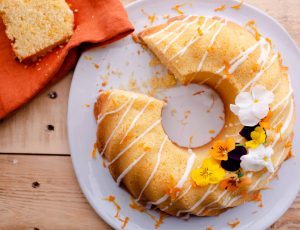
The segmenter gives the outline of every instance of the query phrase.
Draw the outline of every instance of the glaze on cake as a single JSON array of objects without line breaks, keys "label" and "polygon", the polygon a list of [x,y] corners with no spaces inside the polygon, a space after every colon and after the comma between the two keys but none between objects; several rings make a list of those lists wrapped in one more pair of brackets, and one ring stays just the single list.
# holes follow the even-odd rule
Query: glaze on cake
[{"label": "glaze on cake", "polygon": [[256,33],[254,35],[244,28],[225,19],[193,16],[181,16],[170,19],[167,23],[142,31],[139,35],[141,42],[148,47],[170,71],[181,84],[193,83],[209,85],[219,93],[223,100],[225,108],[225,126],[213,141],[198,148],[188,149],[179,147],[170,141],[162,128],[161,117],[164,102],[145,95],[119,90],[103,91],[94,107],[98,126],[97,141],[99,152],[107,159],[110,172],[118,184],[123,183],[134,198],[149,207],[153,205],[173,216],[189,215],[206,216],[217,215],[227,209],[258,198],[260,190],[266,187],[290,152],[295,120],[295,111],[290,82],[287,70],[282,64],[281,56],[274,52],[269,41]]}]

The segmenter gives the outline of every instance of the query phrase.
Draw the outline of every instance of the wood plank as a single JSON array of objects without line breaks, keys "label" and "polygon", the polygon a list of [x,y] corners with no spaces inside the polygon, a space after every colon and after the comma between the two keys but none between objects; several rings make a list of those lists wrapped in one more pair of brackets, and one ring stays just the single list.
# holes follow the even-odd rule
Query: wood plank
[{"label": "wood plank", "polygon": [[[76,180],[72,167],[70,157],[66,156],[47,156],[2,154],[0,157],[0,214],[1,218],[0,225],[0,229],[33,229],[35,228],[42,229],[111,229],[92,209],[83,195]],[[296,201],[286,214],[277,222],[269,229],[299,229],[300,223],[300,194]],[[31,187],[33,182],[37,182],[41,185],[36,188]]]},{"label": "wood plank", "polygon": [[[13,155],[0,155],[0,214],[1,218],[0,225],[0,229],[33,229],[35,228],[42,229],[111,229],[92,209],[83,195],[77,183],[71,164],[70,157],[62,156],[35,156]],[[37,189],[32,187],[32,183],[37,181],[40,185]]]},{"label": "wood plank", "polygon": [[[66,78],[47,90],[39,96],[28,105],[19,110],[16,114],[0,124],[0,152],[13,153],[32,153],[55,154],[68,154],[68,148],[66,126],[67,103],[71,77],[70,73]],[[300,44],[300,1],[290,0],[278,0],[274,1],[264,0],[247,0],[246,2],[255,6],[265,11],[279,21],[289,32],[296,41],[299,46]],[[58,94],[58,98],[54,100],[50,100],[47,96],[49,91],[56,91]],[[46,131],[48,123],[54,125],[55,129],[53,132]],[[122,0],[124,4],[134,1],[132,0]]]}]

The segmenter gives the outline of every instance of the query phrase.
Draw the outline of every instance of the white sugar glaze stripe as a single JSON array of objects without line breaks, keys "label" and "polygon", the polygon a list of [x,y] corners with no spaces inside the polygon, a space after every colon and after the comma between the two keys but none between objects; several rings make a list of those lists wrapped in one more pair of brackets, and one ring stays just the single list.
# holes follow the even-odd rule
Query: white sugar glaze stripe
[{"label": "white sugar glaze stripe", "polygon": [[218,187],[218,185],[213,185],[215,186],[210,185],[207,190],[205,194],[201,197],[201,199],[196,202],[192,207],[186,210],[179,210],[176,214],[176,216],[178,216],[182,213],[192,212],[195,208],[196,208],[205,200],[208,195],[215,191]]},{"label": "white sugar glaze stripe", "polygon": [[[245,51],[241,53],[230,61],[229,64],[232,65],[229,70],[229,72],[230,74],[234,72],[238,66],[244,62],[252,52],[254,52],[259,45],[260,43],[260,41],[254,44],[254,45],[250,47]],[[218,70],[214,73],[218,74],[225,70],[225,65]]]},{"label": "white sugar glaze stripe", "polygon": [[222,199],[223,196],[227,194],[227,190],[224,191],[219,195],[218,199],[202,207],[196,214],[196,215],[200,215],[206,208],[218,202]]},{"label": "white sugar glaze stripe", "polygon": [[282,100],[272,107],[272,111],[275,111],[277,109],[285,102],[290,98],[293,92],[293,91],[290,86],[289,91],[289,92]]},{"label": "white sugar glaze stripe", "polygon": [[136,159],[121,173],[117,179],[117,184],[119,185],[122,180],[130,171],[146,154],[148,152],[145,152],[142,154]]},{"label": "white sugar glaze stripe", "polygon": [[272,122],[272,127],[277,127],[278,123],[275,125],[275,124],[277,121],[281,116],[285,111],[286,113],[286,109],[289,104],[289,102],[293,101],[291,100],[285,102],[283,107],[282,108],[274,118]]},{"label": "white sugar glaze stripe", "polygon": [[122,143],[129,133],[135,126],[136,123],[140,117],[145,111],[146,109],[153,100],[151,97],[149,100],[142,109],[137,115],[132,122],[130,126],[127,130],[122,139],[120,142],[121,145]]},{"label": "white sugar glaze stripe", "polygon": [[101,114],[100,113],[97,119],[97,124],[99,125],[107,115],[113,114],[118,112],[122,110],[130,101],[130,99],[127,100],[127,101],[118,108],[112,111]]},{"label": "white sugar glaze stripe", "polygon": [[[186,46],[185,46],[181,49],[175,54],[170,58],[170,61],[177,57],[177,56],[182,55],[187,51],[187,49],[201,38],[202,37],[198,35],[198,31],[196,31],[194,35],[193,35],[191,40],[188,42]],[[218,21],[216,20],[211,23],[205,30],[204,27],[206,24],[208,19],[206,16],[205,20],[201,26],[200,29],[203,30],[203,35],[210,31],[210,30]],[[194,38],[195,37],[197,38]]]},{"label": "white sugar glaze stripe", "polygon": [[195,24],[197,22],[198,18],[197,16],[194,20],[188,23],[183,27],[185,28],[173,38],[164,49],[163,52],[164,53],[168,50],[172,43],[173,43],[187,30],[190,26],[191,25]]},{"label": "white sugar glaze stripe", "polygon": [[[181,189],[186,181],[192,169],[194,162],[196,158],[196,155],[193,153],[192,152],[189,158],[188,158],[185,171],[183,175],[175,187]],[[148,206],[149,204],[154,205],[158,205],[162,203],[168,199],[170,195],[166,194],[165,195],[156,201],[154,202],[148,202]]]},{"label": "white sugar glaze stripe", "polygon": [[255,189],[260,182],[268,178],[270,174],[271,173],[267,172],[261,176],[249,189],[248,191],[251,192]]},{"label": "white sugar glaze stripe", "polygon": [[[210,47],[214,44],[215,40],[220,32],[221,32],[222,28],[227,24],[227,20],[224,21],[224,22],[220,24],[219,28],[217,29],[210,42],[208,46],[209,47]],[[208,51],[206,50],[197,68],[197,72],[199,72],[201,70],[204,63],[208,55]]]},{"label": "white sugar glaze stripe", "polygon": [[289,113],[281,129],[281,132],[276,135],[274,139],[274,142],[272,143],[272,147],[274,147],[278,141],[280,137],[286,130],[289,126],[292,120],[294,112],[294,105],[293,100],[290,105]]},{"label": "white sugar glaze stripe", "polygon": [[256,82],[265,72],[266,71],[271,67],[278,56],[276,53],[272,58],[269,65],[265,68],[260,70],[258,74],[250,81],[246,84],[240,92],[244,92],[249,86],[253,86]]},{"label": "white sugar glaze stripe", "polygon": [[176,201],[181,199],[183,197],[189,192],[192,187],[192,185],[188,185],[190,186],[177,198],[169,204],[160,210],[165,211],[166,210],[173,205]]},{"label": "white sugar glaze stripe", "polygon": [[132,142],[128,145],[121,151],[120,151],[112,161],[108,162],[108,166],[109,166],[115,162],[117,160],[129,149],[142,138],[156,126],[161,122],[161,119],[158,120],[149,127],[139,136]]},{"label": "white sugar glaze stripe", "polygon": [[277,159],[276,163],[274,165],[275,167],[279,167],[280,163],[283,159],[285,155],[285,150],[286,150],[284,147],[278,158]]},{"label": "white sugar glaze stripe", "polygon": [[164,139],[160,146],[157,156],[157,160],[154,168],[152,172],[144,186],[141,191],[137,199],[137,201],[139,201],[143,193],[150,183],[157,171],[160,164],[161,159],[161,155],[163,148],[165,144],[168,139],[167,134],[164,138]]},{"label": "white sugar glaze stripe", "polygon": [[172,22],[167,26],[163,29],[159,31],[158,31],[155,33],[151,34],[148,36],[146,37],[149,38],[149,39],[154,37],[166,31],[170,28],[175,24],[178,22],[179,23],[184,22],[190,18],[190,17],[191,16],[187,17],[183,20],[182,21],[180,20],[176,20]]},{"label": "white sugar glaze stripe", "polygon": [[[157,45],[161,43],[162,41],[166,39],[172,35],[176,32],[180,30],[182,28],[186,27],[186,24],[182,23],[181,24],[181,25],[174,30],[174,32],[172,31],[160,39],[159,41],[155,42],[155,45]],[[184,22],[191,18],[193,16],[189,15],[191,16],[188,16],[183,20],[179,22]]]},{"label": "white sugar glaze stripe", "polygon": [[133,104],[135,100],[135,98],[132,98],[130,103],[126,110],[120,119],[116,126],[107,140],[100,154],[101,155],[103,155],[106,149],[108,144],[109,144],[115,133],[121,124],[128,113],[132,107]]}]

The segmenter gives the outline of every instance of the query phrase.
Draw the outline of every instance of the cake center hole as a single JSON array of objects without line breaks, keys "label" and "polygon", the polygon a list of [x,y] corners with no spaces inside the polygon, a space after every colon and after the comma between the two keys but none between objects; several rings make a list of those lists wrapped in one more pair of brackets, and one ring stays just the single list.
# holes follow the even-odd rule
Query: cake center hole
[{"label": "cake center hole", "polygon": [[195,84],[190,84],[186,86],[178,85],[164,91],[164,98],[168,101],[162,112],[162,124],[165,131],[168,136],[173,142],[182,147],[190,147],[192,148],[199,147],[209,142],[220,132],[224,125],[225,114],[224,113],[224,106],[221,98],[214,90],[207,86]]}]

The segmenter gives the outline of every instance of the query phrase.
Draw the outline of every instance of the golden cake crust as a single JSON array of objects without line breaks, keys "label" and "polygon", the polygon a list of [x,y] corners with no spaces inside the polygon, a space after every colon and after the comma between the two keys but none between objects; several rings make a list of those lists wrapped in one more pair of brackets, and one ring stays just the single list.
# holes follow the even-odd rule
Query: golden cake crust
[{"label": "golden cake crust", "polygon": [[[172,215],[193,214],[199,216],[210,216],[219,214],[227,209],[258,198],[259,191],[266,187],[290,151],[288,143],[292,140],[295,117],[294,105],[289,78],[281,62],[280,56],[274,52],[270,44],[263,38],[256,40],[255,36],[244,28],[232,22],[217,18],[208,18],[193,16],[180,16],[170,20],[166,23],[143,31],[138,35],[141,42],[147,46],[182,84],[196,83],[209,85],[219,93],[223,100],[225,108],[225,125],[215,140],[231,137],[237,142],[242,143],[246,142],[239,135],[239,131],[243,128],[237,116],[231,112],[229,106],[234,103],[237,96],[241,91],[248,91],[255,85],[262,85],[268,90],[274,92],[275,98],[269,107],[273,113],[270,123],[272,128],[267,130],[267,145],[273,146],[274,152],[272,159],[275,169],[275,173],[269,173],[266,169],[256,172],[247,172],[244,176],[252,180],[250,185],[233,191],[225,190],[218,183],[205,186],[195,186],[190,176],[192,170],[198,168],[209,155],[212,142],[191,151],[177,146],[168,139],[161,125],[161,112],[165,102],[140,94],[118,90],[106,91],[101,94],[95,106],[95,116],[98,121],[97,142],[100,153],[104,154],[108,162],[109,169],[114,179],[119,183],[123,183],[130,193],[140,201],[158,206],[162,210]],[[279,132],[274,127],[280,125],[284,128]],[[239,55],[246,52],[250,47],[254,48],[245,55]],[[233,59],[240,60],[237,64],[231,63]],[[195,42],[191,43],[192,38]],[[206,26],[202,27],[204,22]]]}]

